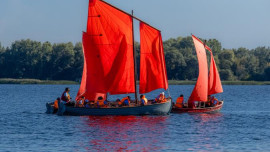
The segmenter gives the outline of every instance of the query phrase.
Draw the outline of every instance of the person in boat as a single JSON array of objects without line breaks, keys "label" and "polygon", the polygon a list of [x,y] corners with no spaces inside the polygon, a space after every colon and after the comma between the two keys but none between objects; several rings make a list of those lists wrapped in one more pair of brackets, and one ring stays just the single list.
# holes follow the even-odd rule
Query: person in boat
[{"label": "person in boat", "polygon": [[218,100],[218,99],[213,96],[212,96],[210,100],[211,104],[212,107],[213,105],[213,107],[217,105],[219,101]]},{"label": "person in boat", "polygon": [[121,101],[122,100],[118,99],[116,101],[116,106],[121,107],[122,105]]},{"label": "person in boat", "polygon": [[99,108],[103,108],[108,107],[108,102],[105,100],[104,99],[101,95],[99,98],[98,96],[98,99],[96,103],[97,103],[97,107]]},{"label": "person in boat", "polygon": [[161,93],[156,97],[154,101],[156,102],[154,103],[161,103],[166,101],[165,97],[165,93],[163,92]]},{"label": "person in boat", "polygon": [[211,96],[209,94],[208,96],[206,104],[206,107],[210,107],[211,105]]},{"label": "person in boat", "polygon": [[142,106],[143,106],[147,105],[148,101],[146,97],[144,96],[146,95],[141,95],[140,97],[141,101],[140,99],[141,105]]},{"label": "person in boat", "polygon": [[126,96],[128,97],[124,97],[120,102],[120,105],[123,106],[129,106],[130,104],[130,99],[131,101],[130,96]]},{"label": "person in boat", "polygon": [[65,90],[62,94],[61,99],[65,104],[69,104],[71,100],[71,98],[69,94],[70,90],[69,88],[65,88]]},{"label": "person in boat", "polygon": [[85,102],[85,108],[91,108],[91,106],[89,100],[86,99]]},{"label": "person in boat", "polygon": [[183,108],[184,106],[184,96],[182,94],[177,98],[176,102],[175,107],[179,108]]},{"label": "person in boat", "polygon": [[83,96],[77,100],[75,106],[76,107],[84,107],[85,101],[85,97]]},{"label": "person in boat", "polygon": [[58,112],[57,111],[59,107],[58,106],[59,101],[60,103],[60,98],[58,97],[54,102],[53,107],[54,105],[54,112]]},{"label": "person in boat", "polygon": [[84,101],[84,105],[85,107],[88,103],[89,105],[89,100],[87,99],[85,99]]}]

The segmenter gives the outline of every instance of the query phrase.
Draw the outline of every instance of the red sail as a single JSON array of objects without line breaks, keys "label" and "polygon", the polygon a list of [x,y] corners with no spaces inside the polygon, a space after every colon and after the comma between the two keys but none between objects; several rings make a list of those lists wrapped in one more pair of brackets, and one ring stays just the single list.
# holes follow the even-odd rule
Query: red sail
[{"label": "red sail", "polygon": [[109,5],[99,0],[89,0],[89,10],[88,15],[87,32],[83,34],[83,39],[84,59],[85,59],[83,75],[80,89],[76,97],[84,95],[88,100],[93,100],[93,95],[99,93],[122,94],[135,92],[134,75],[133,50],[132,23],[132,17]]},{"label": "red sail", "polygon": [[198,38],[193,35],[192,35],[197,55],[199,67],[199,75],[194,89],[189,99],[189,103],[191,103],[194,101],[207,101],[208,91],[208,69],[206,53],[204,45]]},{"label": "red sail", "polygon": [[223,91],[223,90],[220,78],[217,67],[216,66],[212,51],[207,45],[206,48],[206,49],[210,51],[211,55],[211,59],[209,75],[208,80],[208,95],[216,94],[218,93],[222,93]]},{"label": "red sail", "polygon": [[157,30],[142,22],[140,22],[140,40],[141,46],[140,50],[141,54],[140,59],[140,92],[141,94],[149,92],[156,89],[163,88],[166,90],[168,89],[168,85],[166,68],[165,63],[163,47],[162,41],[162,37],[160,31]]}]

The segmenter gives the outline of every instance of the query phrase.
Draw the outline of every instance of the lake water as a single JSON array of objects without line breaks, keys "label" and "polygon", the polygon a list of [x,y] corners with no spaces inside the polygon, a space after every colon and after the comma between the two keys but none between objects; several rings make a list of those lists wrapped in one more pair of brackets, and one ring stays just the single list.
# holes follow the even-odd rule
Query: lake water
[{"label": "lake water", "polygon": [[[60,96],[66,85],[0,85],[0,101],[2,106],[0,112],[0,151],[41,151],[45,152],[52,151],[62,151],[66,152],[73,151],[165,151],[236,151],[270,151],[270,86],[224,86],[224,93],[218,96],[219,99],[225,99],[224,106],[220,113],[212,114],[171,114],[167,116],[122,116],[88,117],[62,116],[44,114],[46,113],[45,103]],[[186,85],[188,86],[170,86],[170,93],[174,100],[182,92],[185,96],[185,100],[189,96],[194,86]],[[69,86],[71,89],[71,94],[74,99],[79,86],[77,85]],[[156,96],[160,91],[156,91],[151,94],[147,94],[148,98]],[[121,98],[118,96],[110,96],[110,99]]]}]

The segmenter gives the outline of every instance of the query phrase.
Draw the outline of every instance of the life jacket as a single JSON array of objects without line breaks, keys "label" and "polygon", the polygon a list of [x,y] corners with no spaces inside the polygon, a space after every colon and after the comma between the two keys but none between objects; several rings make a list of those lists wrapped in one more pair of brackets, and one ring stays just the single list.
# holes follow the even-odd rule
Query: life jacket
[{"label": "life jacket", "polygon": [[160,94],[159,100],[162,102],[165,102],[166,101],[165,96],[166,95]]},{"label": "life jacket", "polygon": [[155,101],[158,102],[165,102],[166,101],[165,96],[166,95],[161,94],[160,95],[156,97]]},{"label": "life jacket", "polygon": [[65,91],[62,93],[61,100],[66,102],[70,101],[70,96],[68,92]]},{"label": "life jacket", "polygon": [[122,104],[124,104],[129,105],[130,103],[130,101],[128,97],[125,97],[120,101],[122,106]]},{"label": "life jacket", "polygon": [[97,100],[97,105],[100,107],[104,107],[105,106],[103,98],[102,100]]},{"label": "life jacket", "polygon": [[148,101],[146,97],[144,95],[141,100],[141,102],[143,105],[147,105]]},{"label": "life jacket", "polygon": [[214,97],[211,98],[211,103],[213,106],[217,105],[218,101],[218,99]]},{"label": "life jacket", "polygon": [[81,98],[82,99],[80,99],[76,102],[76,106],[79,107],[84,107],[85,100]]},{"label": "life jacket", "polygon": [[54,103],[54,109],[58,109],[58,100],[55,100]]},{"label": "life jacket", "polygon": [[183,103],[184,99],[183,97],[178,97],[176,101],[176,102],[175,106],[179,108],[182,108],[183,107]]}]

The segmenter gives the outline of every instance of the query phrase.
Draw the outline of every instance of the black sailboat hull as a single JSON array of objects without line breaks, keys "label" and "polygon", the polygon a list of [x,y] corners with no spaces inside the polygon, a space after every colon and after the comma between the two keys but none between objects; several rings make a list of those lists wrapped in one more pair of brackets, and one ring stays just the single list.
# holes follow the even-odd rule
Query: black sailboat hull
[{"label": "black sailboat hull", "polygon": [[[57,114],[59,115],[63,115],[82,116],[97,116],[116,115],[165,115],[169,114],[172,108],[172,101],[169,97],[166,102],[162,103],[158,103],[144,106],[128,107],[114,108],[84,108],[67,106],[62,103],[59,104],[59,108]],[[49,109],[48,108],[52,108],[52,106],[47,106],[47,112],[47,113],[51,113],[48,111],[53,111]]]}]

